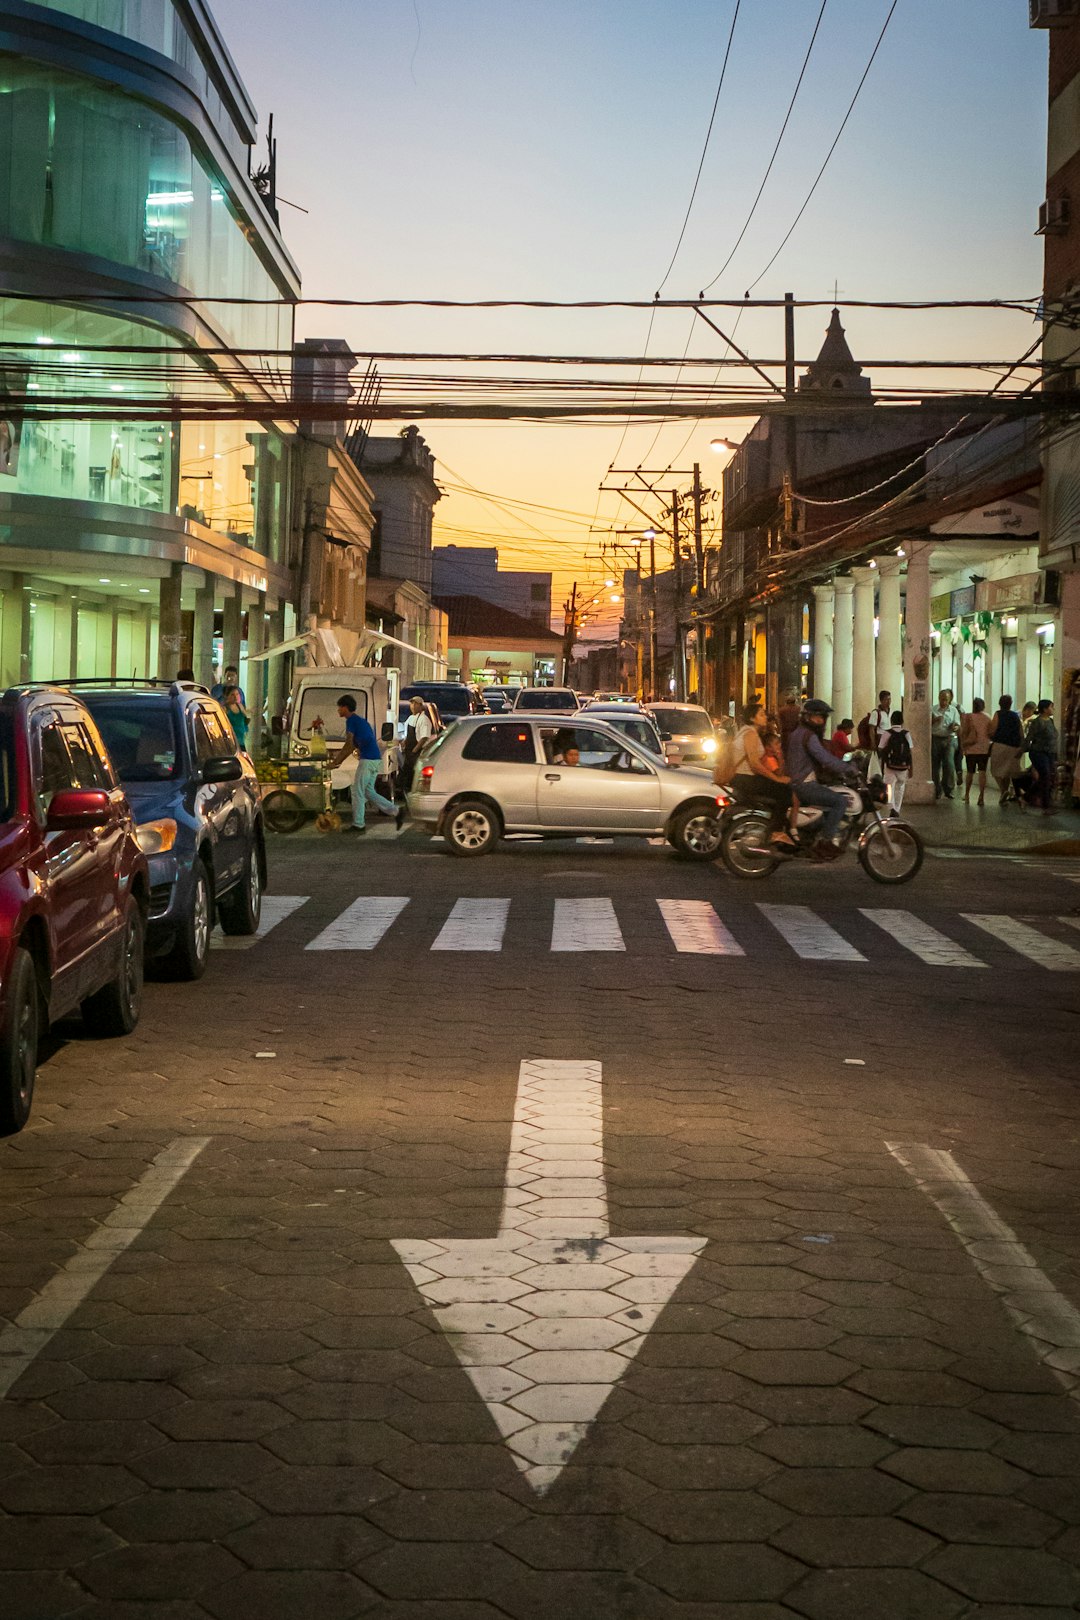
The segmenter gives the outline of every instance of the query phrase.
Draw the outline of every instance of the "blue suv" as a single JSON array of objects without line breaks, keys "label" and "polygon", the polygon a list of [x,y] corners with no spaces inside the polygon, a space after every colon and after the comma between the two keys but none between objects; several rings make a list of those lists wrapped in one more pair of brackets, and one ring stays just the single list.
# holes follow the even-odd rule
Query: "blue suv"
[{"label": "blue suv", "polygon": [[133,810],[139,844],[148,859],[150,882],[148,950],[173,978],[199,979],[206,969],[215,914],[226,935],[252,935],[258,931],[267,872],[259,782],[250,757],[239,749],[225,712],[203,687],[177,682],[114,684],[73,682],[102,735]]}]

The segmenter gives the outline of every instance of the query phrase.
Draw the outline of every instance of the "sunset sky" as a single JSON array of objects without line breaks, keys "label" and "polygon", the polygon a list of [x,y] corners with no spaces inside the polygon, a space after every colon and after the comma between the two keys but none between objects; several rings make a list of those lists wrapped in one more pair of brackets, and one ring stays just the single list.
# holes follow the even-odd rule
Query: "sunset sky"
[{"label": "sunset sky", "polygon": [[[213,9],[262,117],[275,113],[281,195],[310,212],[282,208],[283,226],[309,296],[652,298],[672,257],[698,165],[734,10],[734,0],[324,0],[305,7],[286,0],[213,0]],[[825,297],[904,299],[1035,295],[1041,282],[1041,241],[1033,235],[1045,170],[1046,37],[1029,29],[1023,0],[901,0],[855,111],[800,226],[755,295]],[[711,419],[661,428],[623,425],[421,424],[449,493],[438,509],[438,540],[499,544],[504,566],[553,567],[558,601],[574,577],[594,591],[606,576],[588,528],[637,524],[637,515],[597,489],[609,466],[703,466],[706,483],[719,472],[708,441],[719,432],[741,437],[749,423]],[[820,0],[743,0],[696,205],[664,295],[693,296],[720,270],[742,228],[770,157],[820,9]],[[642,354],[682,355],[693,321],[687,312],[648,312],[303,311],[300,335],[345,336],[356,348]],[[776,165],[744,239],[713,295],[740,298],[781,242],[833,140],[889,9],[889,0],[830,0]],[[1017,357],[1036,335],[1026,316],[901,315],[852,310],[844,319],[855,355]],[[745,313],[737,341],[753,353],[780,354],[783,330],[777,312]],[[814,357],[829,317],[827,308],[799,314],[799,360]],[[720,342],[700,327],[689,353],[720,356]],[[590,636],[618,622],[613,603]],[[461,493],[470,485],[503,503]]]}]

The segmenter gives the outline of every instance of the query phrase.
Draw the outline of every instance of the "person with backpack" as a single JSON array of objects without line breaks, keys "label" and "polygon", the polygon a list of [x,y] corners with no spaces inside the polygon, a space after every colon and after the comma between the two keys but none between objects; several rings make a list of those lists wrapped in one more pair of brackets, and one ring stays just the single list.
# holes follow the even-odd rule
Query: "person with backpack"
[{"label": "person with backpack", "polygon": [[904,725],[902,711],[892,711],[890,725],[885,735],[884,745],[881,751],[881,760],[884,780],[888,788],[892,812],[899,816],[907,784],[910,780],[913,768],[913,740]]},{"label": "person with backpack", "polygon": [[891,724],[890,715],[891,693],[883,689],[879,694],[877,707],[869,712],[859,723],[857,733],[859,749],[867,755],[867,775],[871,774],[871,767],[875,765],[881,769],[881,755]]},{"label": "person with backpack", "polygon": [[738,803],[766,802],[771,810],[770,842],[775,846],[794,848],[796,843],[785,826],[792,810],[792,792],[789,778],[776,768],[776,754],[765,746],[769,720],[764,705],[751,701],[742,710],[743,724],[734,738],[728,742],[714,772],[714,780],[718,785],[728,787]]}]

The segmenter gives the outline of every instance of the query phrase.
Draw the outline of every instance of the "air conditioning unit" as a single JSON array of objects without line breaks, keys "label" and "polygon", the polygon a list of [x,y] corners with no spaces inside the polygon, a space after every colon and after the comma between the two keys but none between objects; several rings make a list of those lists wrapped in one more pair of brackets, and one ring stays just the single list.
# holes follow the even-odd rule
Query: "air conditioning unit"
[{"label": "air conditioning unit", "polygon": [[1039,222],[1036,234],[1065,234],[1070,223],[1070,200],[1066,197],[1045,200],[1039,207]]},{"label": "air conditioning unit", "polygon": [[1029,26],[1033,28],[1050,28],[1066,26],[1071,22],[1080,19],[1080,0],[1029,0]]}]

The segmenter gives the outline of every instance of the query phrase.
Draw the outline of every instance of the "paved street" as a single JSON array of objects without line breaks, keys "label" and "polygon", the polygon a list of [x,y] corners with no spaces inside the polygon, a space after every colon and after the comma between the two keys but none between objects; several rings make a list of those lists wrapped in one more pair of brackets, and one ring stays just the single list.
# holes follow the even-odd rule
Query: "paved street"
[{"label": "paved street", "polygon": [[539,1620],[868,1620],[1054,1619],[1080,1605],[1080,1105],[1076,1059],[1080,936],[1080,862],[931,854],[918,881],[895,891],[872,884],[856,867],[787,869],[760,887],[638,843],[517,843],[472,864],[384,826],[363,841],[302,835],[273,843],[264,937],[220,947],[201,985],[153,983],[135,1036],[98,1046],[65,1029],[42,1068],[31,1126],[0,1149],[0,1406],[0,1611],[6,1620],[196,1620]]}]

